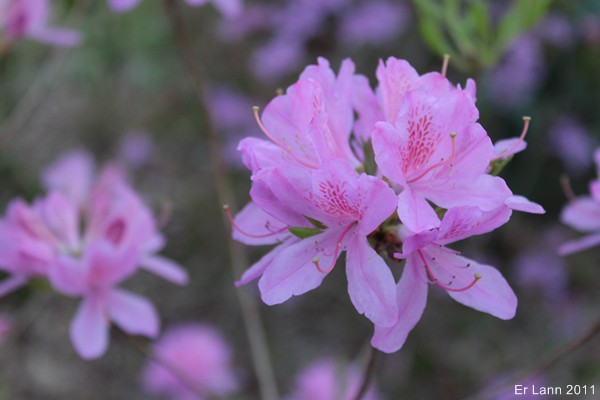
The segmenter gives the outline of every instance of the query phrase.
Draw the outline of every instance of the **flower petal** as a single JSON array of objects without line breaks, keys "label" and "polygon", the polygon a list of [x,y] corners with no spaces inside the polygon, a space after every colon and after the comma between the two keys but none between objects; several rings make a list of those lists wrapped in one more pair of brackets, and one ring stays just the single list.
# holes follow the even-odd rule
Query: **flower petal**
[{"label": "flower petal", "polygon": [[339,232],[333,231],[311,237],[290,245],[274,256],[270,263],[264,272],[259,282],[259,286],[263,300],[266,304],[271,305],[282,303],[292,296],[303,294],[319,286],[326,275],[318,270],[313,262],[314,257],[319,257],[319,263],[324,270],[335,262],[333,256],[335,252],[336,240],[340,237]]},{"label": "flower petal", "polygon": [[585,232],[600,230],[600,203],[595,201],[589,197],[581,197],[569,202],[562,210],[560,218],[563,223],[577,230]]},{"label": "flower petal", "polygon": [[375,326],[375,332],[371,342],[372,346],[387,353],[391,353],[400,349],[403,345],[409,333],[419,321],[426,306],[428,286],[424,277],[419,275],[419,271],[422,271],[420,264],[416,258],[417,254],[408,257],[402,276],[397,286],[397,298],[398,316],[397,321],[394,325],[387,327]]},{"label": "flower petal", "polygon": [[[453,253],[443,248],[430,248],[422,251],[425,258],[429,263],[430,268],[434,275],[433,277],[440,283],[457,291],[446,291],[453,299],[462,304],[505,320],[513,318],[516,312],[517,298],[510,286],[498,270],[490,266],[480,264],[474,261]],[[480,276],[473,286],[465,290],[457,290],[469,286],[474,280],[476,275]]]},{"label": "flower petal", "polygon": [[249,202],[235,217],[232,229],[232,235],[234,239],[248,245],[261,245],[278,243],[290,236],[287,225],[274,218],[261,209],[253,202]]},{"label": "flower petal", "polygon": [[570,241],[559,246],[558,250],[558,254],[564,256],[568,255],[584,250],[591,248],[600,244],[600,234],[591,234],[593,235],[586,236],[580,239],[576,240]]},{"label": "flower petal", "polygon": [[27,277],[20,275],[13,275],[6,278],[0,282],[0,298],[1,298],[11,293],[16,290],[25,285],[28,281]]},{"label": "flower petal", "polygon": [[115,289],[107,294],[106,300],[108,313],[113,322],[127,332],[134,335],[143,335],[151,337],[156,337],[159,331],[159,318],[153,305],[146,299],[142,297],[123,290]]},{"label": "flower petal", "polygon": [[186,285],[190,279],[186,270],[175,262],[167,258],[157,255],[145,256],[141,261],[141,267],[175,284],[182,285]]},{"label": "flower petal", "polygon": [[398,214],[402,223],[412,231],[415,232],[420,232],[438,227],[441,224],[439,218],[432,207],[423,196],[413,190],[409,187],[406,187],[400,194],[398,197]]},{"label": "flower petal", "polygon": [[264,272],[279,255],[282,251],[286,249],[289,245],[297,243],[299,239],[290,238],[287,241],[276,247],[266,254],[243,273],[242,277],[238,281],[234,282],[237,287],[244,285],[260,277]]},{"label": "flower petal", "polygon": [[389,268],[385,262],[369,245],[365,236],[356,236],[348,245],[346,270],[348,282],[348,291],[352,302],[359,313],[363,314],[375,324],[384,327],[393,325],[397,320],[396,288],[394,278]]},{"label": "flower petal", "polygon": [[540,205],[531,201],[524,197],[519,195],[513,195],[508,198],[505,202],[506,205],[513,210],[530,213],[537,214],[544,214],[545,212],[544,208]]},{"label": "flower petal", "polygon": [[84,298],[80,305],[70,327],[70,337],[76,351],[83,359],[92,359],[97,358],[104,354],[108,345],[108,336],[109,324],[105,314],[104,305],[101,300],[95,297]]}]

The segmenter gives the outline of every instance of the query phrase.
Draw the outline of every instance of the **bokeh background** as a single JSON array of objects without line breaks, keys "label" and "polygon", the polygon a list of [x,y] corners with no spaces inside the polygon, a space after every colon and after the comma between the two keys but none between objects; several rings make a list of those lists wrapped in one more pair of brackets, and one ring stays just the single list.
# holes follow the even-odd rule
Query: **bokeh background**
[{"label": "bokeh background", "polygon": [[[559,212],[566,202],[559,176],[567,174],[577,195],[587,192],[587,182],[596,175],[592,152],[600,142],[600,3],[596,0],[556,0],[501,38],[499,28],[504,17],[524,1],[293,0],[267,1],[245,0],[241,16],[225,19],[214,8],[180,5],[196,58],[205,76],[206,95],[220,138],[227,167],[240,205],[248,201],[249,177],[235,151],[238,140],[247,135],[261,136],[252,116],[252,105],[265,106],[278,90],[293,83],[304,66],[326,56],[336,71],[342,59],[351,56],[360,72],[375,82],[374,72],[379,60],[392,56],[406,59],[421,73],[441,68],[443,52],[452,54],[448,77],[459,84],[470,76],[477,80],[480,121],[494,141],[520,134],[523,114],[533,117],[526,148],[501,173],[513,190],[545,206],[547,215],[515,215],[507,225],[493,233],[459,244],[469,257],[499,267],[520,298],[516,319],[506,322],[468,309],[450,300],[442,290],[432,289],[424,316],[399,352],[378,358],[375,382],[386,399],[460,399],[540,363],[557,349],[581,336],[600,316],[600,248],[563,258],[556,254],[557,245],[580,235],[559,223]],[[234,399],[260,398],[241,315],[228,254],[229,231],[222,223],[222,210],[216,195],[205,121],[161,1],[147,0],[130,13],[113,14],[103,1],[52,1],[55,24],[80,29],[86,40],[74,49],[57,48],[26,40],[20,41],[0,61],[0,204],[3,209],[14,196],[29,199],[41,194],[40,171],[67,150],[82,148],[92,152],[100,164],[117,158],[128,170],[135,187],[158,214],[165,216],[166,255],[180,262],[190,273],[191,283],[182,289],[147,274],[138,274],[125,285],[150,298],[160,310],[163,328],[180,321],[200,321],[216,326],[234,348],[235,367],[242,384]],[[78,303],[32,285],[0,300],[0,311],[11,317],[11,328],[0,350],[0,399],[148,399],[139,385],[139,373],[147,357],[124,336],[113,331],[109,353],[97,361],[79,360],[68,339],[68,325]],[[344,270],[337,267],[319,289],[275,307],[259,306],[281,395],[291,392],[297,374],[308,364],[324,356],[361,362],[372,331],[370,322],[356,313],[347,296]],[[600,393],[600,340],[595,339],[544,372],[542,379],[552,386],[594,385]],[[460,18],[485,14],[488,25],[470,19],[473,29],[458,31],[441,16],[458,3]],[[257,260],[268,248],[250,248],[251,261]],[[259,300],[255,283],[246,289]],[[473,12],[472,3],[485,5]]]}]

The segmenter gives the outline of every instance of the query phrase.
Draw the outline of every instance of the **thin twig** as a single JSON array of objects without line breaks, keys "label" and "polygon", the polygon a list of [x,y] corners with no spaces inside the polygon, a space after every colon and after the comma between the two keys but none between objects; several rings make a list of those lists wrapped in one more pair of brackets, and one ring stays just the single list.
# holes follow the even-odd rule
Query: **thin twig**
[{"label": "thin twig", "polygon": [[370,356],[364,371],[359,391],[354,398],[354,400],[360,400],[364,397],[368,390],[370,386],[375,371],[375,367],[377,356],[379,351],[373,347],[371,349]]},{"label": "thin twig", "polygon": [[583,334],[579,337],[561,347],[537,364],[525,370],[507,382],[500,385],[493,386],[465,398],[462,400],[483,400],[492,398],[499,393],[515,384],[523,381],[531,377],[539,375],[548,370],[571,353],[572,353],[590,341],[600,333],[600,320],[594,324]]},{"label": "thin twig", "polygon": [[[166,9],[173,32],[183,60],[193,84],[205,121],[211,160],[218,199],[221,204],[227,204],[236,209],[233,193],[225,171],[220,142],[206,99],[202,69],[196,58],[185,27],[185,22],[179,8],[178,0],[165,0]],[[258,305],[254,297],[243,288],[236,291],[241,308],[252,355],[254,365],[259,383],[262,399],[269,400],[275,400],[279,399],[273,368],[270,361],[267,343],[259,312]],[[228,243],[232,271],[235,276],[240,276],[248,265],[248,258],[244,248],[230,239]],[[229,227],[227,218],[223,214],[223,220],[227,231]]]}]

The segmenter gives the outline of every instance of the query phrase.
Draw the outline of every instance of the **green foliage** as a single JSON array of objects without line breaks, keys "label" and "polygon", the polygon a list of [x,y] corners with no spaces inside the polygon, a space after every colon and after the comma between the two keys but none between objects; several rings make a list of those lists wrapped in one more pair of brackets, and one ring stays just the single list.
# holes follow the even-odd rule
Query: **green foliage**
[{"label": "green foliage", "polygon": [[293,227],[292,227],[288,229],[290,230],[288,231],[298,238],[303,239],[308,238],[319,234],[322,233],[322,230],[318,228]]},{"label": "green foliage", "polygon": [[510,8],[502,17],[496,26],[492,24],[490,13],[491,0],[413,0],[419,17],[419,27],[422,38],[431,50],[441,55],[448,54],[453,58],[453,64],[462,69],[469,71],[491,66],[496,63],[514,38],[535,26],[548,10],[551,0],[514,0]]}]

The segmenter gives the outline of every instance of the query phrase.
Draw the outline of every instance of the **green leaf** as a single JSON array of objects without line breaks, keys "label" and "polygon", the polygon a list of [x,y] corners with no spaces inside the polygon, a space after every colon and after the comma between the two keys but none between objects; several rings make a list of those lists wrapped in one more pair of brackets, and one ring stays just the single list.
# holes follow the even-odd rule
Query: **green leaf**
[{"label": "green leaf", "polygon": [[322,230],[327,229],[328,227],[322,223],[322,222],[307,216],[303,216],[314,226]]},{"label": "green leaf", "polygon": [[489,8],[487,4],[480,0],[475,0],[469,3],[468,12],[468,16],[470,23],[481,40],[484,44],[488,42],[489,38],[490,28],[490,24],[488,12],[489,12]]},{"label": "green leaf", "polygon": [[364,163],[364,170],[366,174],[370,175],[375,176],[377,171],[377,166],[375,160],[375,156],[371,140],[369,140],[363,143]]},{"label": "green leaf", "polygon": [[303,239],[317,235],[323,232],[323,230],[318,228],[293,227],[291,227],[287,230],[295,236],[299,238]]},{"label": "green leaf", "polygon": [[504,167],[512,160],[513,156],[512,155],[503,159],[499,159],[491,162],[491,168],[490,175],[494,176],[498,176]]}]

